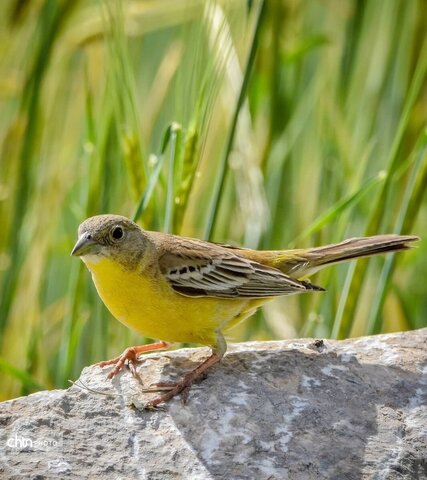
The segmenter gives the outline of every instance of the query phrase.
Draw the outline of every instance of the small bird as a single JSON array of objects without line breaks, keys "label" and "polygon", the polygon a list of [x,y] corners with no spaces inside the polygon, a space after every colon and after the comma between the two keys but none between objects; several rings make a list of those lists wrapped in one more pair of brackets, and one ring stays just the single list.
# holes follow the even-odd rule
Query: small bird
[{"label": "small bird", "polygon": [[145,337],[160,340],[156,343],[128,348],[119,356],[111,360],[99,362],[98,366],[115,365],[108,377],[113,378],[126,363],[136,377],[135,365],[141,353],[168,348],[171,342],[189,342],[210,346],[213,354],[174,385],[160,385],[150,391],[166,390],[147,404],[146,408],[153,408],[181,393],[186,394],[191,385],[224,356],[227,346],[224,335],[230,328],[251,315],[263,304],[277,296],[325,290],[308,282],[304,279],[325,266],[355,258],[408,249],[411,242],[418,240],[416,236],[384,235],[349,239],[340,243],[316,248],[272,251],[258,251],[141,229],[137,224],[125,217],[116,215],[99,215],[86,219],[78,228],[78,240],[70,254],[81,257],[91,274],[99,295],[113,316],[122,323]]}]

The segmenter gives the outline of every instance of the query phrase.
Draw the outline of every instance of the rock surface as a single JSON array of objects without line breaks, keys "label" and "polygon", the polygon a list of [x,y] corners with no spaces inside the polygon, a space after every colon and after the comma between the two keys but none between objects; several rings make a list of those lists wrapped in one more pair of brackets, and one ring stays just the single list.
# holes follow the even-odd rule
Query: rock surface
[{"label": "rock surface", "polygon": [[[417,331],[341,341],[316,342],[305,340],[239,344],[232,347],[222,363],[212,368],[206,379],[191,389],[187,405],[183,406],[179,398],[174,400],[162,411],[145,411],[140,408],[151,394],[141,394],[141,387],[126,370],[112,382],[105,379],[108,368],[90,367],[84,370],[78,383],[67,390],[46,391],[2,403],[0,411],[0,479],[55,479],[183,479],[188,480],[221,479],[337,479],[427,479],[427,328]],[[205,357],[209,350],[202,348],[146,356],[138,370],[147,384],[175,379]]]}]

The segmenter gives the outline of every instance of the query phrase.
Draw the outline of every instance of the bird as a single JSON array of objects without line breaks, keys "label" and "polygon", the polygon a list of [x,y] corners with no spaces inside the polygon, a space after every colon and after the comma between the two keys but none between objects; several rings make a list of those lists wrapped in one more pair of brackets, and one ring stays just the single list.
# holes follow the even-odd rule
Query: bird
[{"label": "bird", "polygon": [[234,326],[252,315],[260,306],[276,297],[309,292],[319,292],[325,289],[309,282],[307,278],[325,266],[362,257],[408,249],[413,241],[420,240],[417,236],[392,234],[348,239],[339,243],[308,249],[276,250],[254,250],[142,229],[138,224],[121,215],[105,214],[88,218],[78,227],[78,239],[70,255],[80,257],[90,272],[98,294],[112,315],[125,326],[150,339],[159,340],[155,343],[129,347],[118,357],[97,363],[100,367],[114,366],[107,377],[111,379],[126,365],[137,378],[136,365],[141,354],[150,351],[168,349],[172,343],[180,342],[201,344],[211,348],[210,356],[175,384],[165,385],[158,384],[147,390],[161,392],[146,404],[146,408],[152,409],[180,394],[187,395],[191,385],[205,375],[205,371],[221,360],[226,352],[227,346],[225,335]]}]

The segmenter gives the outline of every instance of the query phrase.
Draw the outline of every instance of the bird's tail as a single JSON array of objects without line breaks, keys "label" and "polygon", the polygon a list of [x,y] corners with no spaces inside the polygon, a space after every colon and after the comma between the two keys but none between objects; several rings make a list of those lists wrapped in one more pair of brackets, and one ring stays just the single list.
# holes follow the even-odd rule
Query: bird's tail
[{"label": "bird's tail", "polygon": [[411,243],[420,239],[416,236],[403,236],[391,234],[349,239],[339,243],[310,249],[300,249],[277,252],[273,262],[273,266],[290,276],[296,278],[302,278],[310,275],[322,268],[328,265],[358,258],[402,250],[406,250],[412,247]]}]

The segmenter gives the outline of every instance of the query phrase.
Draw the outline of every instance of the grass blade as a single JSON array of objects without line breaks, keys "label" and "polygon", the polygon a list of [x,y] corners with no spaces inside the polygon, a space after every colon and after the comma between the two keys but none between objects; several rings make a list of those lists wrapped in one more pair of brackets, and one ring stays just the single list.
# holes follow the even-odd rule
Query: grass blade
[{"label": "grass blade", "polygon": [[252,42],[247,61],[242,83],[233,116],[228,136],[224,155],[220,165],[218,174],[219,176],[218,185],[213,196],[212,206],[207,217],[205,232],[205,238],[212,240],[214,232],[214,227],[217,221],[220,207],[220,201],[222,197],[228,173],[228,164],[230,155],[233,147],[239,114],[245,100],[250,77],[254,63],[256,55],[261,27],[265,16],[266,5],[266,1],[263,0],[259,8],[258,16]]}]

